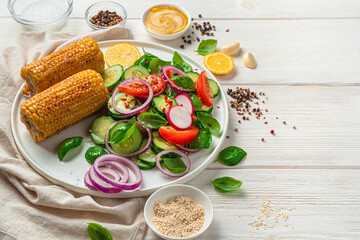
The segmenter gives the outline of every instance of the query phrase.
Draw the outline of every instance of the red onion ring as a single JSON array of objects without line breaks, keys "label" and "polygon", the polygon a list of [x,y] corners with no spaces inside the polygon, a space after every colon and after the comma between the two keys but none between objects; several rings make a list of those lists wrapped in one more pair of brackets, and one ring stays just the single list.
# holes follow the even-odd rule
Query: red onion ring
[{"label": "red onion ring", "polygon": [[[141,171],[137,165],[135,163],[128,159],[124,157],[116,155],[110,154],[104,154],[97,158],[92,166],[90,170],[90,180],[92,176],[91,173],[91,169],[93,168],[95,173],[96,173],[99,178],[106,178],[108,183],[104,182],[103,185],[108,184],[112,186],[116,189],[121,191],[124,190],[133,190],[139,187],[142,181],[142,175]],[[99,168],[110,161],[120,164],[124,166],[125,166],[132,171],[135,176],[136,179],[132,182],[122,182],[124,181],[117,182],[111,179],[103,173],[101,171]],[[95,187],[98,187],[95,185],[94,183]]]},{"label": "red onion ring", "polygon": [[[101,167],[100,170],[103,173],[109,176],[109,177],[113,177],[113,181],[120,181],[122,179],[120,174],[118,172],[111,168],[107,167]],[[84,180],[85,186],[86,186],[90,189],[95,191],[99,191],[99,189],[94,186],[91,181],[89,177],[89,172],[88,170],[85,174]]]},{"label": "red onion ring", "polygon": [[[114,187],[113,185],[106,183],[100,179],[94,169],[94,165],[93,165],[92,165],[89,170],[89,177],[90,181],[93,185],[96,188],[100,191],[107,193],[117,193],[122,191],[124,189]],[[94,164],[95,164],[96,160],[95,160]]]},{"label": "red onion ring", "polygon": [[124,119],[126,120],[121,120],[116,122],[111,125],[110,126],[107,131],[105,137],[105,146],[108,151],[113,154],[116,155],[124,157],[128,157],[128,158],[136,156],[141,154],[145,152],[150,148],[152,141],[153,137],[152,136],[152,131],[148,128],[142,124],[140,122],[136,121],[137,125],[139,124],[140,125],[147,131],[148,135],[148,141],[146,145],[141,149],[133,153],[127,154],[119,154],[112,150],[108,143],[108,137],[110,129],[115,125],[120,122],[126,122],[131,121],[128,119]]},{"label": "red onion ring", "polygon": [[[148,106],[151,102],[153,97],[153,90],[152,88],[147,81],[144,80],[139,78],[131,78],[121,82],[114,90],[114,91],[112,95],[112,100],[111,98],[113,109],[118,113],[124,115],[131,115],[136,113],[142,110]],[[146,85],[149,89],[149,95],[146,101],[140,106],[138,108],[127,111],[123,111],[118,108],[115,104],[115,97],[119,90],[119,88],[118,87],[132,82],[140,82]]]},{"label": "red onion ring", "polygon": [[184,72],[177,68],[173,66],[169,65],[166,65],[162,67],[161,72],[161,76],[169,87],[173,90],[180,93],[186,93],[184,94],[190,93],[193,91],[191,90],[182,88],[176,85],[171,81],[168,79],[170,79],[168,75],[167,76],[167,71],[169,70],[176,73],[181,76],[186,76],[188,77]]},{"label": "red onion ring", "polygon": [[195,153],[200,151],[203,149],[193,149],[187,148],[177,144],[175,144],[176,147],[182,151],[189,153]]},{"label": "red onion ring", "polygon": [[[167,150],[161,151],[161,152],[157,154],[155,158],[156,162],[156,165],[160,172],[170,177],[179,177],[183,176],[190,170],[191,164],[190,158],[184,153],[179,150],[175,149],[169,149]],[[185,164],[187,167],[187,168],[184,172],[176,174],[169,171],[165,170],[161,167],[160,160],[161,156],[170,152],[173,153],[175,153],[181,156],[186,160]]]},{"label": "red onion ring", "polygon": [[89,172],[88,170],[85,174],[84,178],[84,182],[85,186],[92,190],[97,191],[99,191],[99,189],[94,186],[90,180],[89,176]]},{"label": "red onion ring", "polygon": [[[111,184],[111,182],[115,181],[118,182],[122,182],[127,183],[129,180],[130,176],[128,168],[127,168],[123,165],[117,162],[111,161],[105,161],[105,160],[101,162],[110,169],[112,169],[112,168],[117,171],[117,173],[120,177],[120,179],[116,181],[116,177],[114,180],[110,180],[106,177],[103,176],[104,173],[106,176],[106,172],[103,171],[103,167],[98,168],[94,168],[95,173],[97,174],[100,179],[106,183]],[[119,173],[119,171],[122,175],[122,178]]]}]

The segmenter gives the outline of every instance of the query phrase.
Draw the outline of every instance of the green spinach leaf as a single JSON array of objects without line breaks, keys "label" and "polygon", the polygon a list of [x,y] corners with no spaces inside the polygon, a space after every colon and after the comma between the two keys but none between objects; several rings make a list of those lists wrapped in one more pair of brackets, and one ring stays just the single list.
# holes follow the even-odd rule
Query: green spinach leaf
[{"label": "green spinach leaf", "polygon": [[203,41],[199,44],[198,49],[194,52],[197,52],[202,55],[204,55],[215,52],[216,51],[217,41],[218,40],[212,39],[208,39],[204,41]]},{"label": "green spinach leaf", "polygon": [[180,158],[163,158],[165,167],[171,172],[174,173],[180,173],[184,172],[187,168],[187,167],[184,163]]},{"label": "green spinach leaf", "polygon": [[193,89],[194,85],[194,83],[190,77],[177,75],[172,78],[169,78],[174,81],[175,81],[176,84],[180,87],[186,89]]},{"label": "green spinach leaf", "polygon": [[[123,127],[116,129],[116,131],[111,134],[109,144],[118,144],[123,142],[127,139],[134,133],[136,126],[136,120],[134,116],[130,121],[126,123]],[[116,126],[115,124],[114,128]]]},{"label": "green spinach leaf", "polygon": [[113,240],[112,236],[108,230],[100,225],[96,223],[88,223],[88,225],[87,232],[91,240]]},{"label": "green spinach leaf", "polygon": [[166,89],[166,96],[170,98],[174,98],[179,94],[177,92],[173,90],[169,87]]},{"label": "green spinach leaf", "polygon": [[182,71],[187,72],[193,71],[191,65],[184,61],[180,55],[175,50],[172,62],[174,66],[180,68]]},{"label": "green spinach leaf", "polygon": [[57,150],[57,154],[60,161],[62,161],[67,153],[71,150],[81,145],[83,137],[73,137],[72,138],[68,138],[61,142],[58,147]]},{"label": "green spinach leaf", "polygon": [[226,192],[230,192],[235,190],[241,187],[242,183],[242,182],[231,177],[221,177],[223,178],[219,178],[215,179],[212,181],[211,182],[215,188],[221,191]]},{"label": "green spinach leaf", "polygon": [[93,164],[96,159],[97,158],[102,155],[107,153],[108,152],[101,147],[99,146],[94,146],[92,147],[91,147],[86,151],[85,156],[86,160],[91,164]]},{"label": "green spinach leaf", "polygon": [[246,156],[247,154],[244,150],[238,147],[234,146],[229,146],[221,151],[219,155],[218,160],[219,160],[226,165],[230,166],[234,166],[241,162]]},{"label": "green spinach leaf", "polygon": [[212,136],[210,131],[209,128],[204,128],[200,129],[198,134],[194,141],[189,144],[190,148],[195,149],[199,149],[204,148],[206,149],[210,147],[211,145],[212,140]]},{"label": "green spinach leaf", "polygon": [[166,126],[168,123],[168,121],[166,119],[159,115],[151,112],[143,112],[145,113],[141,113],[137,118],[138,121],[147,127],[151,129],[158,129],[162,126]]},{"label": "green spinach leaf", "polygon": [[208,113],[198,112],[197,114],[197,118],[200,123],[201,123],[204,128],[208,127],[211,132],[211,133],[215,134],[219,133],[221,128],[219,122],[209,114]]}]

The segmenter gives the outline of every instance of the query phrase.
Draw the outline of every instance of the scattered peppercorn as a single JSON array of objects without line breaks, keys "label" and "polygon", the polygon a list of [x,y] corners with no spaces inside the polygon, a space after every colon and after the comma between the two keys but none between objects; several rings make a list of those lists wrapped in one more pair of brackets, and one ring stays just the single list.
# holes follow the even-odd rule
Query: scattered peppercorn
[{"label": "scattered peppercorn", "polygon": [[231,138],[229,137],[231,136],[226,136],[227,139]]},{"label": "scattered peppercorn", "polygon": [[115,25],[123,21],[122,17],[115,12],[111,12],[107,10],[105,11],[101,10],[95,15],[91,17],[89,21],[93,24],[98,26],[107,27]]},{"label": "scattered peppercorn", "polygon": [[235,132],[239,133],[238,132],[238,128],[235,128]]},{"label": "scattered peppercorn", "polygon": [[263,138],[260,139],[262,140],[260,141],[265,142],[265,139]]},{"label": "scattered peppercorn", "polygon": [[229,32],[229,29],[227,29],[226,32]]},{"label": "scattered peppercorn", "polygon": [[293,126],[293,129],[296,130],[296,126]]},{"label": "scattered peppercorn", "polygon": [[193,42],[190,40],[188,40],[187,43],[190,44]]},{"label": "scattered peppercorn", "polygon": [[200,18],[202,18],[202,15],[200,14],[197,16]]},{"label": "scattered peppercorn", "polygon": [[274,132],[276,131],[272,130],[269,132],[274,135],[276,133]]},{"label": "scattered peppercorn", "polygon": [[184,45],[180,45],[180,48],[183,49],[184,49]]},{"label": "scattered peppercorn", "polygon": [[286,125],[286,121],[283,121],[283,124]]}]

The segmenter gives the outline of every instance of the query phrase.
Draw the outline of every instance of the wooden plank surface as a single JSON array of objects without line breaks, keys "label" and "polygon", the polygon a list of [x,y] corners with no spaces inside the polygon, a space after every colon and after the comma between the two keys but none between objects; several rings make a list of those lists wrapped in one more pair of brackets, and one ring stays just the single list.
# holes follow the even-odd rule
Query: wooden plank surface
[{"label": "wooden plank surface", "polygon": [[[359,85],[360,68],[358,67],[360,60],[360,45],[358,41],[360,37],[360,31],[353,31],[360,28],[360,19],[330,20],[261,20],[227,21],[223,20],[213,21],[217,28],[216,36],[219,48],[223,45],[235,41],[239,41],[241,45],[241,53],[234,57],[236,68],[231,74],[217,77],[227,83],[247,85],[251,84],[266,85]],[[138,40],[150,41],[170,46],[178,49],[182,43],[181,39],[165,42],[151,38],[137,20],[129,20],[126,25],[131,31],[134,38]],[[0,19],[1,29],[0,41],[5,43],[23,29],[11,19]],[[92,32],[83,19],[72,19],[60,30],[66,32]],[[241,54],[247,51],[252,52],[257,60],[257,66],[255,70],[247,69],[242,63]],[[197,47],[197,42],[185,47],[184,52],[201,63],[204,57],[193,52]],[[224,31],[230,29],[228,33]]]},{"label": "wooden plank surface", "polygon": [[[334,0],[330,1],[324,0],[304,0],[302,1],[294,0],[228,0],[220,2],[215,0],[200,1],[186,0],[176,0],[171,2],[178,4],[186,8],[190,13],[192,17],[197,18],[200,13],[204,18],[211,19],[283,19],[324,18],[359,18],[360,14],[360,7],[357,0]],[[168,1],[159,0],[149,1],[134,0],[128,1],[117,1],[125,7],[128,13],[129,19],[139,19],[146,9],[156,4],[167,3]],[[87,8],[92,4],[101,1],[99,0],[78,1],[74,0],[74,6],[71,18],[83,18]],[[6,17],[11,16],[7,8],[7,1],[0,2],[0,17]]]},{"label": "wooden plank surface", "polygon": [[[201,239],[360,239],[360,215],[358,191],[353,191],[360,188],[359,170],[318,169],[234,169],[232,170],[207,170],[189,183],[205,192],[209,197],[214,205],[214,219],[213,223]],[[243,181],[243,185],[239,191],[224,194],[219,192],[212,187],[210,180],[225,176],[229,176]],[[269,209],[273,209],[269,218],[263,217],[265,226],[253,227],[247,225],[263,215],[259,209],[264,206],[260,203],[269,203]],[[157,239],[153,233],[146,239]],[[275,219],[276,214],[281,214],[276,223]],[[286,223],[283,215],[288,217]]]}]

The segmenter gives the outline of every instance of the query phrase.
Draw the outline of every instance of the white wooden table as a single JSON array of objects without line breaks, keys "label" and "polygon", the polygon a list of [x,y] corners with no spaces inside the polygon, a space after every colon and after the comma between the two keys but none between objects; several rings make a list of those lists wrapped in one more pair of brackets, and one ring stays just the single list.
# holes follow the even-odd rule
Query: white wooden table
[{"label": "white wooden table", "polygon": [[[358,0],[282,0],[235,0],[229,1],[183,0],[175,2],[187,8],[197,22],[210,21],[217,29],[215,36],[220,46],[235,41],[241,42],[242,53],[234,57],[236,68],[231,74],[218,77],[222,88],[248,87],[257,92],[264,91],[268,98],[264,107],[270,110],[266,114],[268,125],[262,120],[254,119],[238,124],[240,117],[231,108],[229,134],[224,147],[231,145],[239,146],[247,151],[249,157],[236,167],[227,167],[217,162],[189,183],[201,189],[211,198],[214,205],[215,220],[202,239],[360,239],[360,106],[360,4]],[[121,1],[128,11],[129,18],[126,27],[130,28],[135,39],[165,44],[180,50],[181,40],[163,42],[150,38],[140,24],[141,13],[148,7],[161,1]],[[58,31],[76,33],[90,32],[84,20],[84,12],[95,0],[74,2],[74,10],[66,25]],[[4,0],[0,4],[0,46],[23,30],[10,16]],[[221,176],[229,176],[242,180],[243,184],[240,191],[224,194],[216,191],[209,181]],[[247,225],[263,214],[258,210],[263,202],[269,202],[273,210],[270,217],[264,220],[267,225],[255,227]],[[258,63],[256,70],[245,69],[241,60],[241,54],[251,50]],[[193,52],[197,44],[193,44],[182,50],[202,63],[203,57]],[[149,232],[147,239],[156,239],[155,235]],[[282,213],[276,223],[275,219],[278,213]],[[271,129],[275,130],[276,136],[270,134]],[[197,17],[202,13],[203,19]],[[286,214],[289,218],[284,222]],[[281,124],[285,120],[287,125]]]}]

